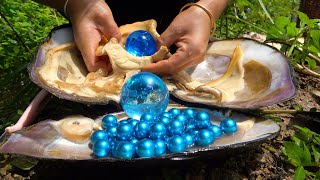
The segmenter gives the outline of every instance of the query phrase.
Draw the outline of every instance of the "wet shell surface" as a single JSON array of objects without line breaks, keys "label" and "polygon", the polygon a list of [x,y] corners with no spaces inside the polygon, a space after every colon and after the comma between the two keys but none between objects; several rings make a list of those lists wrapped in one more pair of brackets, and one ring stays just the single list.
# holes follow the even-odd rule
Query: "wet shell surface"
[{"label": "wet shell surface", "polygon": [[[182,101],[199,104],[203,104],[216,107],[224,107],[238,109],[254,109],[288,100],[296,94],[295,78],[291,67],[286,57],[277,49],[260,42],[249,39],[236,39],[232,40],[221,40],[209,43],[206,57],[202,63],[175,74],[169,77],[162,77],[167,85],[171,95],[176,97]],[[96,72],[90,72],[87,71],[80,53],[73,42],[73,37],[71,27],[66,27],[53,30],[48,39],[45,43],[41,45],[34,61],[29,68],[31,79],[40,86],[55,95],[61,98],[84,103],[102,104],[106,104],[110,101],[119,102],[121,88],[125,81],[134,74],[139,72],[145,65],[159,61],[170,55],[167,47],[161,46],[155,54],[151,56],[137,57],[131,55],[124,50],[123,45],[127,36],[135,30],[142,29],[148,31],[157,39],[159,35],[156,30],[156,23],[153,19],[126,25],[120,27],[122,35],[122,43],[113,38],[108,41],[102,42],[95,54],[100,58],[104,58],[109,59],[113,70],[109,72],[101,69]]]},{"label": "wet shell surface", "polygon": [[[57,121],[53,120],[45,120],[16,132],[11,134],[5,133],[0,137],[0,153],[9,154],[14,154],[43,159],[78,160],[103,161],[122,161],[123,159],[109,157],[103,158],[97,158],[93,156],[89,138],[92,132],[100,127],[102,117],[95,119],[88,118],[81,115],[69,116]],[[199,156],[205,152],[209,155],[218,151],[225,149],[233,149],[251,144],[259,143],[276,136],[280,129],[279,125],[273,121],[259,117],[235,112],[229,113],[206,109],[198,109],[209,113],[211,122],[219,126],[220,121],[227,117],[233,118],[237,122],[238,130],[235,134],[230,135],[226,135],[218,139],[212,144],[206,147],[193,147],[182,153],[174,153],[166,154],[162,156],[153,158],[145,158],[125,159],[126,162],[131,161],[140,161],[156,159],[181,160]],[[123,112],[113,113],[119,121],[129,117]],[[181,109],[187,108],[180,106],[171,104],[168,109],[175,107]]]}]

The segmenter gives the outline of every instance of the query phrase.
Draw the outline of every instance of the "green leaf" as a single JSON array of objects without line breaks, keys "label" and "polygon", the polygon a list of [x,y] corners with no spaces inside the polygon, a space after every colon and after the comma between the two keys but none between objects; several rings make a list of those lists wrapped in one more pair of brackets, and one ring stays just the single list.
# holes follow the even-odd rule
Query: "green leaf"
[{"label": "green leaf", "polygon": [[309,149],[306,145],[305,143],[304,146],[304,150],[303,157],[302,161],[303,165],[310,165],[311,163],[311,155]]},{"label": "green leaf", "polygon": [[305,142],[309,142],[312,141],[314,132],[313,132],[307,128],[302,127],[295,125],[293,126],[299,130],[295,132],[294,136],[300,139]]},{"label": "green leaf", "polygon": [[316,144],[320,145],[320,137],[314,137],[313,142]]},{"label": "green leaf", "polygon": [[16,167],[23,170],[29,170],[35,166],[37,165],[38,161],[38,160],[30,158],[14,157],[10,163],[11,164]]},{"label": "green leaf", "polygon": [[286,32],[289,38],[291,38],[297,36],[299,32],[299,30],[300,29],[296,28],[296,22],[293,22],[289,24],[286,28]]},{"label": "green leaf", "polygon": [[301,22],[305,24],[308,24],[309,20],[309,18],[305,13],[298,11],[297,12],[297,13]]},{"label": "green leaf", "polygon": [[306,175],[306,173],[303,167],[301,166],[300,166],[296,168],[295,171],[294,180],[304,180]]},{"label": "green leaf", "polygon": [[284,151],[285,155],[288,157],[289,162],[293,165],[297,167],[302,165],[303,156],[304,152],[304,150],[296,144],[292,142],[289,142],[285,141],[284,144]]},{"label": "green leaf", "polygon": [[310,32],[310,36],[314,45],[318,50],[319,52],[320,46],[320,30],[311,30]]},{"label": "green leaf", "polygon": [[308,65],[309,69],[314,70],[317,68],[317,64],[315,60],[310,58],[306,58],[306,60],[308,63]]},{"label": "green leaf", "polygon": [[320,166],[319,162],[320,163],[319,159],[320,161],[320,150],[318,149],[313,145],[311,146],[312,148],[313,156],[315,160],[315,162],[319,164]]},{"label": "green leaf", "polygon": [[275,24],[278,29],[279,31],[280,29],[280,33],[281,31],[283,35],[284,34],[286,33],[285,27],[291,22],[289,19],[289,18],[282,16],[279,17],[275,19]]}]

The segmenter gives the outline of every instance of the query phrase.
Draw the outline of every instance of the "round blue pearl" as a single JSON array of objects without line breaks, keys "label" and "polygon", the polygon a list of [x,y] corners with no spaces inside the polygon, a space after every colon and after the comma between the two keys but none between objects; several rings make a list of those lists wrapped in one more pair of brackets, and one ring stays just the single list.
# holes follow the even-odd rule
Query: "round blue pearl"
[{"label": "round blue pearl", "polygon": [[187,146],[185,141],[183,137],[178,135],[174,135],[176,136],[173,136],[168,140],[167,145],[169,152],[174,153],[184,152],[186,150]]},{"label": "round blue pearl", "polygon": [[128,159],[129,158],[133,158],[134,156],[135,151],[135,147],[132,142],[122,141],[124,142],[120,142],[117,147],[116,152],[116,156],[119,158],[124,158]]},{"label": "round blue pearl", "polygon": [[109,143],[108,140],[104,139],[100,140],[98,140],[93,146],[93,153],[95,156],[101,158],[99,157],[104,157],[108,156],[109,153],[111,148]]},{"label": "round blue pearl", "polygon": [[227,118],[223,120],[220,123],[220,127],[223,132],[227,134],[232,134],[236,132],[238,128],[237,127],[236,121],[230,118]]},{"label": "round blue pearl", "polygon": [[108,136],[111,137],[117,136],[117,126],[113,126],[109,125],[104,128]]},{"label": "round blue pearl", "polygon": [[214,137],[212,132],[206,129],[203,129],[199,131],[196,135],[195,139],[196,145],[201,146],[207,146],[213,143],[214,141]]},{"label": "round blue pearl", "polygon": [[189,134],[183,134],[184,139],[186,143],[187,147],[188,148],[192,147],[194,145],[195,141],[193,136]]},{"label": "round blue pearl", "polygon": [[108,137],[107,133],[103,130],[97,130],[93,132],[90,138],[90,142],[93,144],[94,144],[99,140],[108,139]]},{"label": "round blue pearl", "polygon": [[213,134],[214,138],[220,138],[222,136],[222,132],[219,126],[215,125],[210,125],[207,129],[211,131]]},{"label": "round blue pearl", "polygon": [[171,121],[170,118],[169,118],[165,116],[161,116],[161,118],[160,116],[158,121],[164,124],[164,125],[168,125],[170,122]]},{"label": "round blue pearl", "polygon": [[118,140],[122,140],[126,141],[131,139],[134,132],[133,128],[132,127],[129,123],[121,123],[123,124],[119,124],[116,131],[117,131],[117,136]]},{"label": "round blue pearl", "polygon": [[136,127],[135,126],[139,121],[140,120],[130,118],[128,121],[130,125],[131,124],[132,127]]},{"label": "round blue pearl", "polygon": [[157,116],[162,113],[166,110],[169,103],[169,97],[170,95],[166,85],[161,78],[154,74],[147,72],[140,72],[130,77],[124,84],[121,91],[120,99],[120,103],[123,109],[128,116],[135,119],[139,120],[142,115],[146,113],[149,113]]},{"label": "round blue pearl", "polygon": [[149,139],[143,139],[139,141],[136,147],[136,152],[139,158],[140,157],[153,157],[155,154],[155,146],[153,141]]},{"label": "round blue pearl", "polygon": [[138,139],[142,139],[148,137],[149,135],[150,126],[149,123],[145,122],[143,122],[139,121],[136,125],[134,129],[135,135],[136,138]]},{"label": "round blue pearl", "polygon": [[181,110],[180,112],[180,109],[176,108],[172,108],[167,112],[171,114],[171,117],[174,117],[180,114]]},{"label": "round blue pearl", "polygon": [[158,140],[154,140],[155,148],[155,156],[160,156],[166,153],[166,147],[167,147],[165,142],[164,140],[156,139]]},{"label": "round blue pearl", "polygon": [[182,114],[179,114],[173,119],[181,121],[184,125],[187,125],[188,124],[188,120],[186,116]]},{"label": "round blue pearl", "polygon": [[150,128],[150,136],[149,134],[150,139],[163,139],[164,137],[167,133],[167,129],[165,125],[163,123],[159,122],[155,122]]},{"label": "round blue pearl", "polygon": [[184,126],[182,122],[178,120],[173,120],[168,124],[167,128],[169,135],[173,136],[174,135],[180,135],[182,134],[184,130]]},{"label": "round blue pearl", "polygon": [[182,113],[183,114],[189,119],[193,118],[196,113],[197,112],[193,109],[191,108],[187,108],[183,110]]},{"label": "round blue pearl", "polygon": [[211,124],[210,117],[208,113],[203,111],[198,112],[195,116],[195,120],[194,123],[196,127],[196,128],[201,129],[203,129],[209,127]]},{"label": "round blue pearl", "polygon": [[117,118],[113,115],[109,115],[111,114],[104,116],[102,120],[102,127],[104,128],[108,126],[116,126],[117,124]]},{"label": "round blue pearl", "polygon": [[153,55],[156,51],[156,43],[155,39],[149,32],[142,30],[138,30],[133,32],[127,37],[125,47],[127,51],[128,52],[133,55],[136,56],[140,57],[143,56],[148,56]]},{"label": "round blue pearl", "polygon": [[142,122],[146,122],[150,124],[151,124],[156,120],[155,116],[150,113],[146,113],[144,114],[140,117],[140,121]]}]

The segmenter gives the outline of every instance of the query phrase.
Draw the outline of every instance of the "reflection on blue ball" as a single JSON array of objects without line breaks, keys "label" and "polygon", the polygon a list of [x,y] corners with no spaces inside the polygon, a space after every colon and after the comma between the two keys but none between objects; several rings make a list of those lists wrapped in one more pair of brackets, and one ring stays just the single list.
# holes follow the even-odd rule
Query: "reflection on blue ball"
[{"label": "reflection on blue ball", "polygon": [[149,136],[150,124],[146,122],[143,122],[139,121],[134,128],[135,137],[138,139],[142,139],[147,137]]},{"label": "reflection on blue ball", "polygon": [[235,121],[236,120],[234,120],[230,118],[227,118],[223,120],[220,123],[220,127],[223,132],[227,134],[232,134],[236,132],[238,128],[237,129],[237,125]]},{"label": "reflection on blue ball", "polygon": [[199,129],[203,129],[209,127],[211,124],[210,117],[208,113],[203,111],[198,112],[195,116],[195,120],[194,121],[195,127]]},{"label": "reflection on blue ball", "polygon": [[184,129],[184,125],[181,121],[177,120],[173,120],[168,124],[167,129],[170,136],[177,135],[181,135],[183,133]]},{"label": "reflection on blue ball", "polygon": [[183,110],[182,113],[183,114],[189,119],[192,119],[196,113],[197,112],[193,109],[191,108],[187,108]]},{"label": "reflection on blue ball", "polygon": [[167,133],[167,129],[165,125],[163,123],[159,122],[155,122],[150,128],[150,136],[149,134],[150,139],[163,139],[164,137]]},{"label": "reflection on blue ball", "polygon": [[171,119],[165,116],[162,116],[157,120],[167,126],[171,120],[169,120]]},{"label": "reflection on blue ball", "polygon": [[222,132],[219,126],[215,125],[210,125],[207,129],[211,131],[212,132],[214,137],[216,138],[220,138],[222,136]]},{"label": "reflection on blue ball", "polygon": [[113,126],[109,125],[105,127],[104,128],[104,129],[109,137],[113,137],[117,136],[117,126]]},{"label": "reflection on blue ball", "polygon": [[152,124],[156,119],[156,118],[153,114],[149,113],[146,113],[142,114],[142,116],[140,118],[141,123],[142,122],[146,122],[150,124]]},{"label": "reflection on blue ball", "polygon": [[147,72],[141,72],[134,75],[128,79],[122,88],[120,99],[120,103],[123,109],[128,116],[135,119],[139,119],[143,114],[148,113],[152,114],[155,116],[157,116],[165,111],[168,105],[169,101],[169,92],[165,83],[157,75]]},{"label": "reflection on blue ball", "polygon": [[168,149],[171,153],[175,153],[184,152],[186,150],[187,146],[185,141],[183,137],[178,135],[174,135],[176,136],[173,136],[168,140],[167,145]]},{"label": "reflection on blue ball", "polygon": [[107,133],[103,130],[96,130],[98,131],[94,131],[91,136],[90,138],[90,142],[93,144],[94,144],[99,140],[107,139],[108,137]]},{"label": "reflection on blue ball", "polygon": [[134,132],[133,128],[132,128],[131,124],[127,123],[120,123],[118,126],[116,132],[117,130],[117,136],[118,140],[121,140],[126,141],[131,139]]},{"label": "reflection on blue ball", "polygon": [[206,129],[203,129],[201,130],[196,134],[195,139],[196,145],[201,146],[207,146],[213,143],[214,141],[214,137],[212,132]]},{"label": "reflection on blue ball", "polygon": [[193,146],[195,142],[194,137],[192,135],[188,134],[183,134],[184,139],[186,143],[187,148],[189,148]]},{"label": "reflection on blue ball", "polygon": [[103,117],[102,122],[102,127],[104,128],[108,126],[116,126],[117,124],[117,118],[113,115],[107,115]]},{"label": "reflection on blue ball", "polygon": [[99,157],[104,157],[108,156],[109,153],[111,148],[109,143],[108,140],[104,139],[102,140],[98,140],[93,146],[93,153],[95,156],[101,158]]},{"label": "reflection on blue ball", "polygon": [[181,121],[184,125],[187,125],[188,124],[188,120],[186,116],[183,114],[179,114],[173,119]]},{"label": "reflection on blue ball", "polygon": [[139,120],[130,118],[128,121],[130,125],[131,123],[132,128],[133,127],[139,122]]},{"label": "reflection on blue ball", "polygon": [[124,158],[128,159],[129,158],[133,158],[135,153],[135,147],[133,143],[125,141],[119,143],[116,149],[116,156],[119,158]]},{"label": "reflection on blue ball", "polygon": [[171,108],[168,112],[171,116],[173,118],[178,115],[179,115],[181,111],[179,110],[181,109],[175,108]]},{"label": "reflection on blue ball", "polygon": [[138,30],[133,32],[127,37],[125,47],[125,49],[131,54],[138,57],[145,56],[149,56],[153,55],[156,51],[156,42],[154,38],[149,32],[142,30]]},{"label": "reflection on blue ball", "polygon": [[155,156],[160,156],[165,154],[166,152],[166,147],[167,147],[165,142],[164,140],[156,139],[158,140],[154,140],[155,150]]},{"label": "reflection on blue ball", "polygon": [[136,152],[139,157],[153,157],[155,154],[155,146],[153,141],[149,139],[144,139],[139,141],[136,147]]}]

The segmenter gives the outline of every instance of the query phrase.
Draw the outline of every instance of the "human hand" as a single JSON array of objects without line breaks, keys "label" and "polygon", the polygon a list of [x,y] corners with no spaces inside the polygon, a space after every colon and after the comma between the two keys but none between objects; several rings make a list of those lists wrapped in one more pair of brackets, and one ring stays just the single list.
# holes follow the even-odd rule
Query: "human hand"
[{"label": "human hand", "polygon": [[163,45],[169,47],[174,43],[177,47],[177,51],[171,56],[167,59],[154,63],[148,65],[143,68],[143,71],[153,72],[154,73],[163,75],[174,74],[186,68],[199,63],[204,60],[204,58],[207,49],[211,26],[211,22],[210,18],[206,12],[200,8],[195,6],[191,6],[186,10],[177,15],[173,21],[157,40],[157,45]]},{"label": "human hand", "polygon": [[94,54],[97,48],[104,35],[108,39],[114,37],[120,42],[121,38],[121,34],[119,29],[113,17],[112,12],[108,5],[104,1],[98,0],[69,0],[67,8],[67,13],[70,18],[72,24],[75,42],[82,55],[87,68],[89,72],[96,71],[100,68],[110,70],[111,66],[106,59],[100,59]]}]

